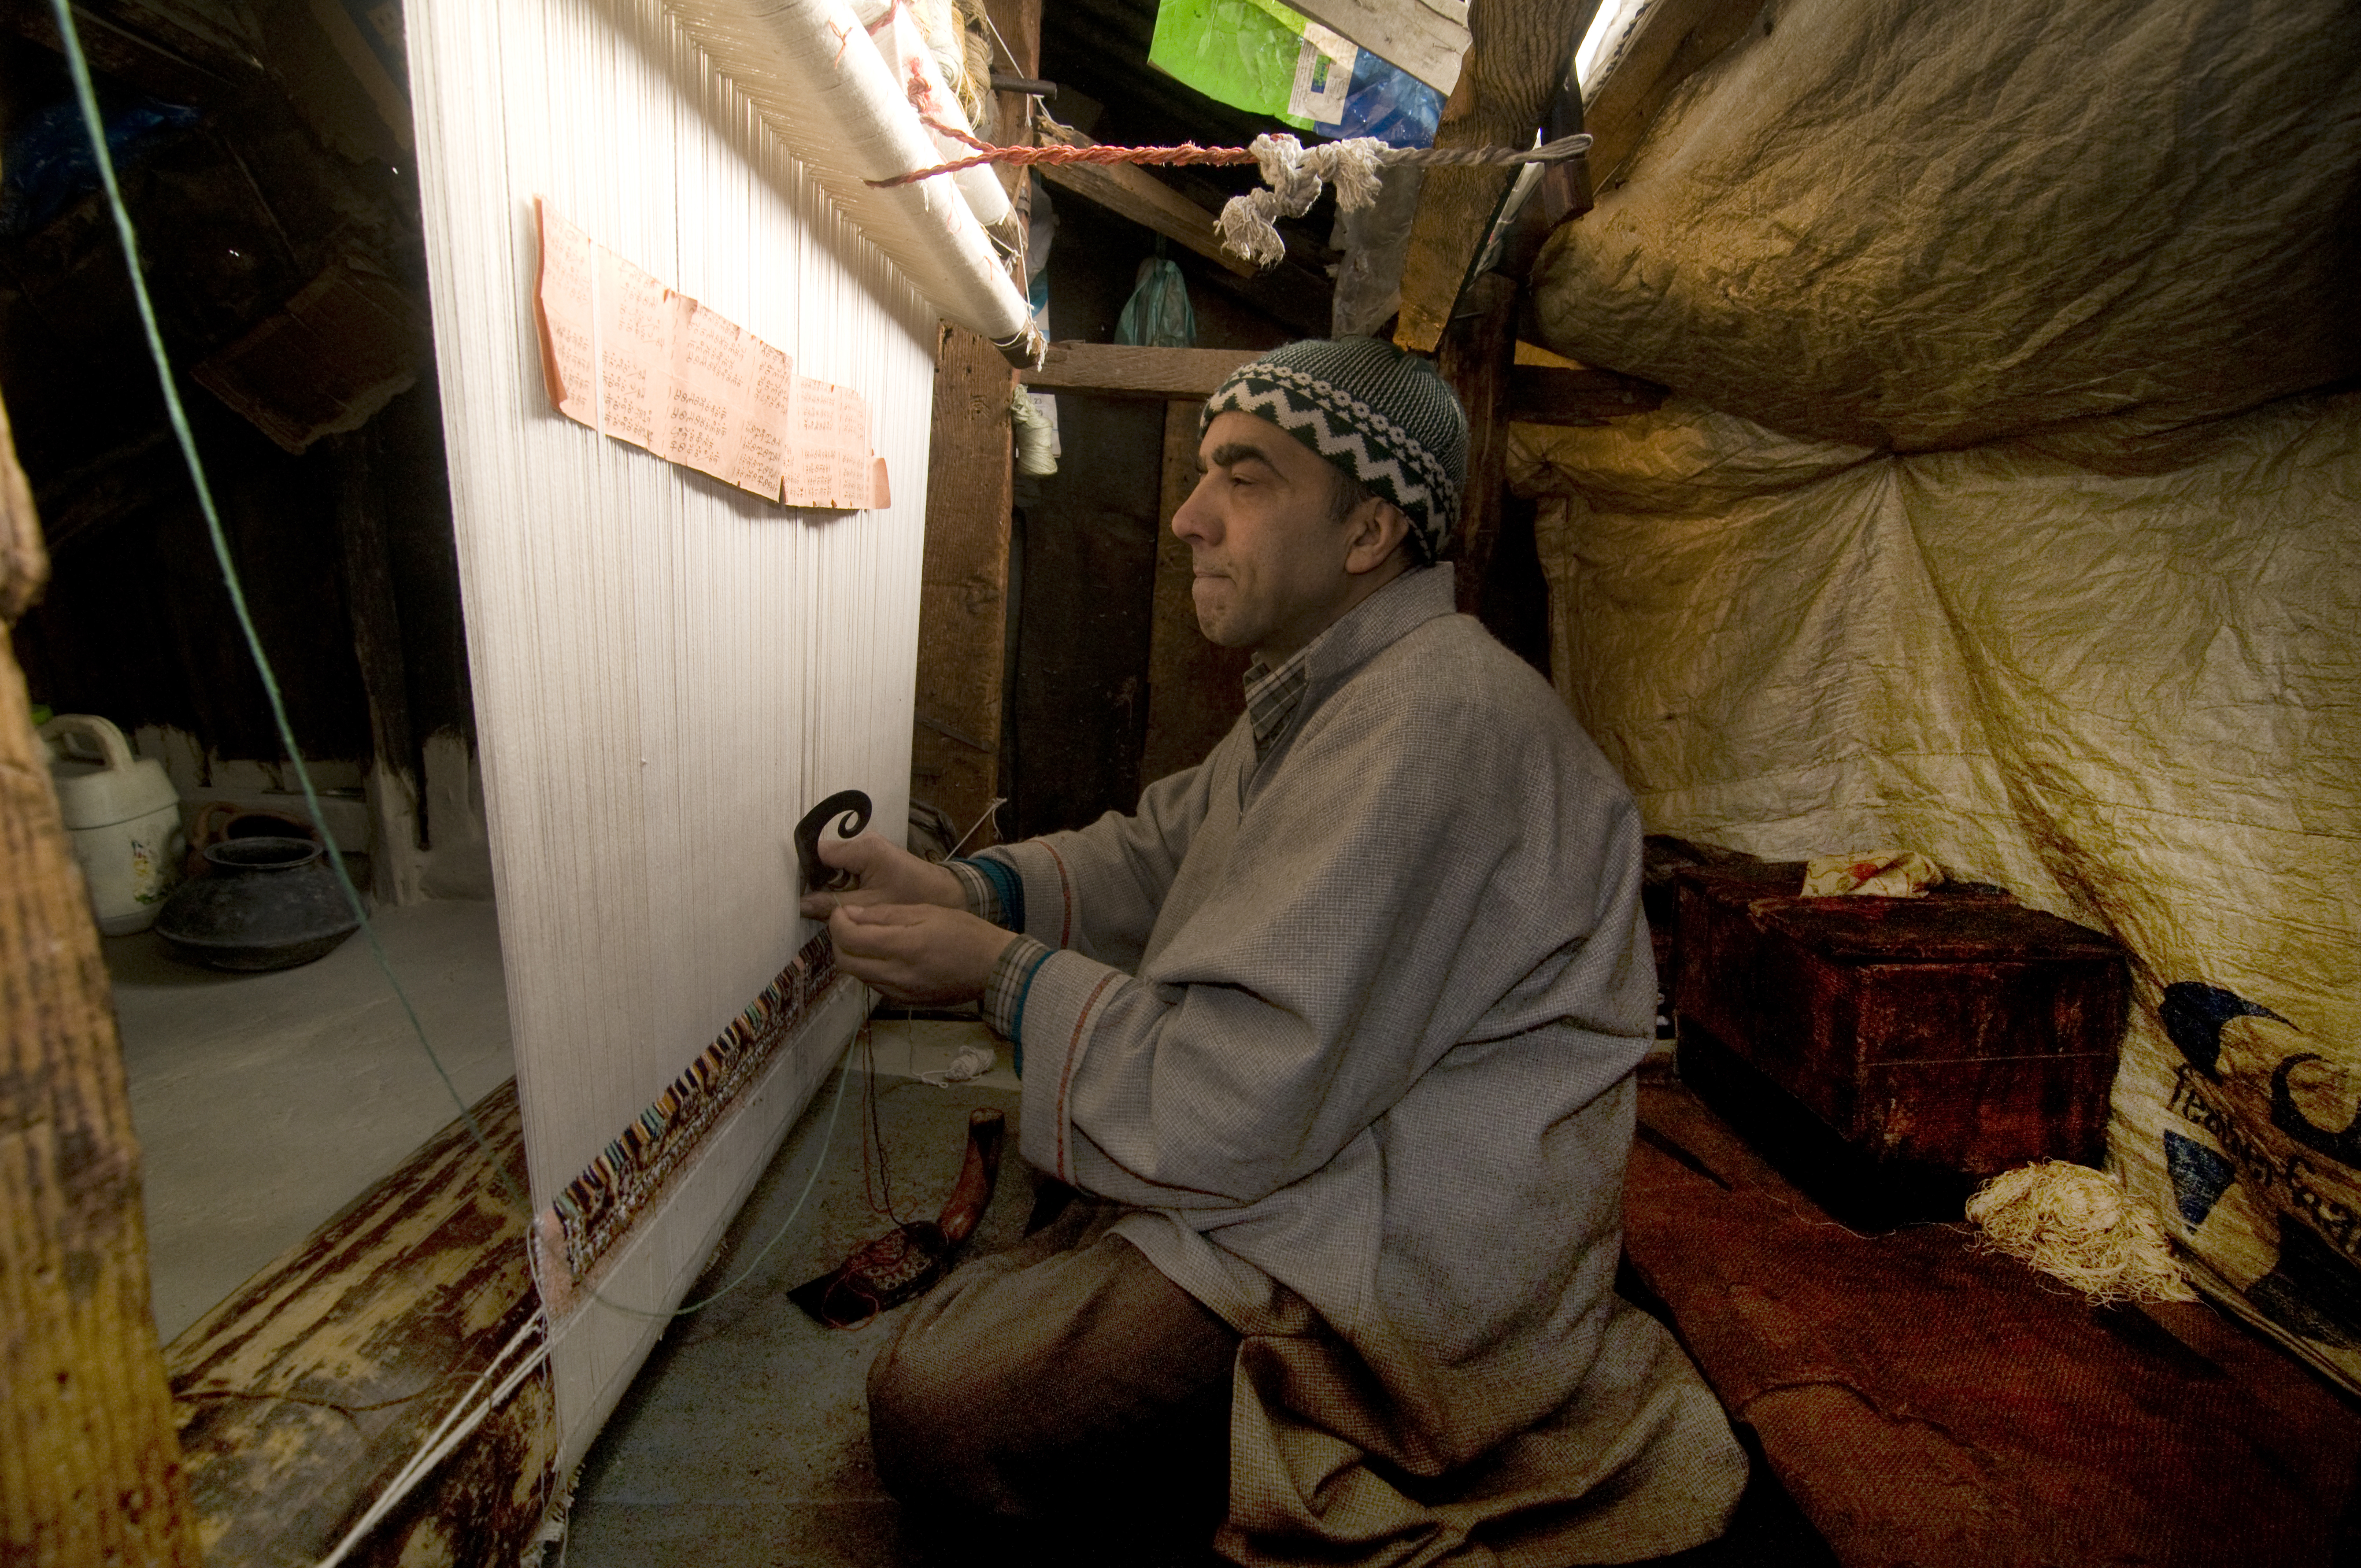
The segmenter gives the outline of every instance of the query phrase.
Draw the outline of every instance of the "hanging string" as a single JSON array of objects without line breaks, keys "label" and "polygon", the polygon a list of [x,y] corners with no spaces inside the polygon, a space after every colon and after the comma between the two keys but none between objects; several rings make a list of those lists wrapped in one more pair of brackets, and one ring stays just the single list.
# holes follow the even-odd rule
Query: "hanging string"
[{"label": "hanging string", "polygon": [[[589,1298],[607,1309],[631,1317],[656,1321],[685,1317],[704,1310],[731,1294],[752,1278],[796,1222],[828,1163],[839,1115],[853,1069],[848,1060],[838,1073],[838,1083],[822,1136],[821,1146],[793,1206],[764,1245],[735,1277],[703,1299],[669,1310],[649,1310],[613,1301],[590,1287],[586,1290]],[[873,1069],[869,1072],[870,1084],[864,1086],[864,1092],[873,1091]],[[870,1026],[864,1022],[862,1035],[865,1040]]]},{"label": "hanging string", "polygon": [[325,858],[376,961],[401,1006],[413,1034],[489,1166],[521,1215],[530,1216],[533,1207],[503,1161],[497,1158],[486,1135],[426,1034],[418,1013],[398,976],[326,823],[312,775],[292,731],[281,689],[259,638],[177,386],[141,268],[136,230],[122,195],[104,133],[103,120],[69,0],[51,0],[51,6],[103,186],[124,253],[131,287],[170,423],[194,487],[208,538],[241,634],[264,689],[275,730],[297,778],[310,820],[331,851]]},{"label": "hanging string", "polygon": [[[51,0],[64,51],[126,258],[132,290],[171,424],[192,479],[220,571],[248,653],[267,695],[278,735],[300,783],[313,825],[324,843],[334,844],[306,762],[293,735],[274,666],[260,642],[192,433],[181,400],[138,258],[137,233],[116,180],[92,82],[68,0]],[[479,1155],[521,1214],[530,1217],[533,1207],[456,1086],[378,936],[365,903],[338,853],[328,858],[383,975],[397,998],[413,1036],[456,1107]],[[652,1312],[607,1299],[593,1288],[588,1294],[611,1310],[640,1317],[674,1318],[705,1310],[744,1284],[796,1222],[828,1160],[851,1067],[842,1069],[818,1156],[787,1216],[742,1272],[707,1298],[664,1312]],[[477,1382],[500,1372],[506,1350]],[[207,1388],[205,1395],[227,1397],[236,1391]],[[257,1392],[255,1398],[292,1397]]]},{"label": "hanging string", "polygon": [[871,1209],[898,1225],[904,1223],[895,1210],[891,1187],[890,1158],[882,1126],[882,1112],[874,1060],[873,1030],[864,1027],[862,1038],[864,1069],[862,1161],[864,1198]]}]

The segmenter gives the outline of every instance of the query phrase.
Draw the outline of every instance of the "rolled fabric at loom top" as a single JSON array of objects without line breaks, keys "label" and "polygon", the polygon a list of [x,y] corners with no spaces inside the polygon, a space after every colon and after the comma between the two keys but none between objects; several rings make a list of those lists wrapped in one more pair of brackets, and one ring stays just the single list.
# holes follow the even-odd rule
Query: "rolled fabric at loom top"
[{"label": "rolled fabric at loom top", "polygon": [[938,153],[899,82],[845,0],[666,0],[666,8],[773,126],[835,202],[943,315],[1005,346],[1032,340],[1030,310],[953,180],[942,176],[884,190],[864,183],[933,165]]},{"label": "rolled fabric at loom top", "polygon": [[[906,6],[896,0],[851,0],[853,10],[867,23],[873,39],[884,52],[889,67],[898,67],[905,81],[906,93],[942,161],[955,161],[971,154],[975,148],[926,122],[926,115],[959,133],[973,136],[973,127],[961,101],[943,76],[934,54]],[[1013,210],[999,179],[989,166],[976,166],[952,174],[976,219],[988,229],[1013,219]]]}]

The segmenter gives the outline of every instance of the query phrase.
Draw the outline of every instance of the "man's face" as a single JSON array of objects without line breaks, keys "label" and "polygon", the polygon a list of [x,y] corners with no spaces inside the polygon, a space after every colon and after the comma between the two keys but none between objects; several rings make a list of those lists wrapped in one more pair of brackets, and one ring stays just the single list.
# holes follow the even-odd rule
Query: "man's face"
[{"label": "man's face", "polygon": [[1200,482],[1172,519],[1172,531],[1192,550],[1194,607],[1204,636],[1220,646],[1254,649],[1268,662],[1290,655],[1332,623],[1352,601],[1356,574],[1346,567],[1356,529],[1333,512],[1335,484],[1330,465],[1271,422],[1246,413],[1227,411],[1214,417],[1199,446]]}]

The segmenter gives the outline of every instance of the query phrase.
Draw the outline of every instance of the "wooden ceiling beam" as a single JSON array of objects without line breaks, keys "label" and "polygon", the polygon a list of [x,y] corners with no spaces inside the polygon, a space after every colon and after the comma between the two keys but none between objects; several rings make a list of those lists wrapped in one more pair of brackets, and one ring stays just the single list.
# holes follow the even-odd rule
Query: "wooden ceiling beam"
[{"label": "wooden ceiling beam", "polygon": [[[1209,398],[1233,368],[1255,356],[1258,350],[1148,347],[1063,341],[1050,344],[1044,365],[1020,373],[1020,381],[1031,390],[1159,400]],[[1560,425],[1586,425],[1654,410],[1669,393],[1653,382],[1598,368],[1518,364],[1509,368],[1500,409],[1505,422]]]},{"label": "wooden ceiling beam", "polygon": [[1146,347],[1071,341],[1050,344],[1044,365],[1022,373],[1020,378],[1029,389],[1163,400],[1209,398],[1235,367],[1256,356],[1257,350],[1239,349]]},{"label": "wooden ceiling beam", "polygon": [[[1438,147],[1530,146],[1566,79],[1575,50],[1598,7],[1598,0],[1473,0],[1468,13],[1472,41],[1458,86],[1445,104],[1435,140]],[[1438,167],[1427,170],[1404,265],[1397,343],[1422,353],[1433,353],[1515,171],[1510,169]]]},{"label": "wooden ceiling beam", "polygon": [[1617,65],[1588,96],[1584,126],[1595,137],[1587,159],[1594,190],[1603,192],[1639,145],[1664,105],[1686,78],[1732,46],[1753,27],[1763,8],[1763,0],[1661,0],[1642,19]]},{"label": "wooden ceiling beam", "polygon": [[[1212,214],[1137,166],[1119,164],[1105,165],[1042,163],[1034,166],[1046,180],[1155,232],[1218,264],[1239,277],[1254,276],[1255,265],[1223,249]],[[1080,147],[1095,145],[1089,137],[1042,116],[1034,123],[1043,140]]]},{"label": "wooden ceiling beam", "polygon": [[1665,387],[1599,368],[1517,365],[1509,373],[1503,416],[1508,422],[1555,425],[1594,425],[1608,420],[1653,411],[1669,395]]},{"label": "wooden ceiling beam", "polygon": [[[1323,335],[1329,329],[1334,284],[1321,258],[1300,235],[1284,225],[1280,231],[1290,252],[1286,260],[1266,271],[1222,248],[1210,203],[1218,203],[1225,195],[1207,181],[1181,173],[1185,190],[1132,165],[1033,165],[1049,181],[1171,240],[1213,265],[1199,273],[1202,280],[1232,293],[1294,331]],[[1090,137],[1043,115],[1036,117],[1033,129],[1041,141],[1081,147],[1096,145]]]}]

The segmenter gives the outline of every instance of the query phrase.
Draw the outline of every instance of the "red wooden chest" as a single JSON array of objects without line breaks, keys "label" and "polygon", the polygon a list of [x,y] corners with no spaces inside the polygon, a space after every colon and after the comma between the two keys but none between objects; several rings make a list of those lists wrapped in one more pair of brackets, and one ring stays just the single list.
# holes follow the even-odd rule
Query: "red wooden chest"
[{"label": "red wooden chest", "polygon": [[1861,1157],[1981,1178],[2046,1156],[2094,1163],[2102,1154],[2111,1087],[2129,999],[2124,950],[2107,936],[1992,894],[1937,894],[1916,899],[1800,897],[1801,864],[1729,870],[1686,868],[1677,872],[1677,951],[1673,994],[1684,1054],[1726,1052],[1785,1091]]}]

